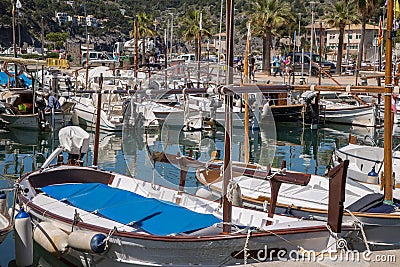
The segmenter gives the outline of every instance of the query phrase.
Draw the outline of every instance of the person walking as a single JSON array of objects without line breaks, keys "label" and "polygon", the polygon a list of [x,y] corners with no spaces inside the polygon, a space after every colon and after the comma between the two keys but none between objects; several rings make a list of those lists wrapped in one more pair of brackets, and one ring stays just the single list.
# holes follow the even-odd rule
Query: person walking
[{"label": "person walking", "polygon": [[248,62],[249,74],[249,79],[254,81],[255,79],[254,73],[255,65],[255,59],[252,54],[249,54]]},{"label": "person walking", "polygon": [[273,77],[274,76],[275,78],[278,72],[282,78],[283,77],[282,70],[281,68],[283,63],[280,57],[278,56],[277,55],[274,59],[274,65],[275,69]]},{"label": "person walking", "polygon": [[290,75],[292,70],[291,61],[291,56],[290,56],[286,57],[286,58],[284,62],[285,75],[289,76]]}]

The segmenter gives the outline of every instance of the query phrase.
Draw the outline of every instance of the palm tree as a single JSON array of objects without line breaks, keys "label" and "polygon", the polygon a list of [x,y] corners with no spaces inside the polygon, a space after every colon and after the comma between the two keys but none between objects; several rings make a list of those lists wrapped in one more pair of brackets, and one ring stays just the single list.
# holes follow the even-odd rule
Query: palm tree
[{"label": "palm tree", "polygon": [[[140,39],[141,37],[142,41],[142,46],[141,50],[142,54],[142,64],[146,64],[145,54],[146,56],[145,45],[145,41],[146,37],[148,37],[155,36],[156,32],[153,28],[155,23],[152,15],[151,14],[147,14],[143,12],[139,12],[137,16],[138,16],[138,34]],[[136,30],[132,30],[131,32],[130,30],[130,36],[134,36],[134,31]]]},{"label": "palm tree", "polygon": [[359,45],[359,49],[357,57],[357,62],[356,77],[358,77],[359,70],[360,68],[363,55],[364,43],[364,38],[366,31],[366,26],[367,18],[371,17],[374,13],[376,11],[376,7],[380,4],[381,1],[377,0],[357,0],[356,2],[358,10],[362,17],[361,21],[362,21],[361,37]]},{"label": "palm tree", "polygon": [[343,49],[344,29],[347,24],[360,24],[360,18],[357,12],[356,7],[355,0],[335,0],[337,1],[330,2],[327,10],[327,14],[325,16],[327,24],[331,26],[339,28],[339,37],[338,52],[336,69],[336,73],[339,74],[341,73],[342,59],[343,53]]},{"label": "palm tree", "polygon": [[[180,22],[180,24],[183,28],[183,32],[184,40],[190,42],[194,40],[195,44],[195,54],[197,59],[199,59],[201,55],[199,55],[199,49],[198,45],[200,36],[211,36],[210,27],[211,22],[208,18],[205,13],[199,10],[195,10],[190,8],[191,9],[187,9],[185,15]],[[200,19],[200,15],[202,12],[202,30],[200,34],[200,24],[199,26]]]},{"label": "palm tree", "polygon": [[294,20],[293,14],[291,12],[291,5],[287,2],[280,0],[257,0],[252,3],[250,14],[249,13],[250,17],[252,28],[253,33],[258,36],[262,37],[263,43],[263,69],[269,76],[271,73],[271,64],[270,66],[271,57],[270,52],[271,54],[272,35],[273,31],[284,24],[288,23],[288,20]]}]

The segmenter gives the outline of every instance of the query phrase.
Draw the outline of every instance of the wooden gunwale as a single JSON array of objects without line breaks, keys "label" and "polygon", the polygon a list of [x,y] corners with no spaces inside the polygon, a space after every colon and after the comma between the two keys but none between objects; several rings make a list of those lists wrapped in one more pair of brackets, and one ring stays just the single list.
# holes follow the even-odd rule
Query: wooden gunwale
[{"label": "wooden gunwale", "polygon": [[[387,214],[377,213],[355,212],[351,212],[353,215],[361,217],[370,218],[394,219],[400,219],[400,214]],[[277,207],[286,209],[289,208],[301,211],[313,213],[328,214],[328,211],[324,209],[308,208],[300,206],[284,204],[279,202],[276,203]],[[259,204],[261,206],[266,202],[264,201],[270,202],[270,198],[261,196],[257,198],[248,197],[243,195],[242,198],[247,202]],[[212,184],[209,184],[203,183],[203,179],[199,180],[202,184],[208,186],[212,189],[217,191],[220,192],[220,189]],[[342,213],[347,216],[352,216],[347,212]]]}]

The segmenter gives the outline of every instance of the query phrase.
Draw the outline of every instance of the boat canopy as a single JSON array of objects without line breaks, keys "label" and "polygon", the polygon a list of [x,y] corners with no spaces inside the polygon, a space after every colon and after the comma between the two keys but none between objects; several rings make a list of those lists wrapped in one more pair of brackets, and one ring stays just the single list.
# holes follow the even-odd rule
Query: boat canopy
[{"label": "boat canopy", "polygon": [[211,226],[222,221],[211,214],[204,214],[195,212],[170,202],[162,201],[152,198],[147,198],[132,192],[112,187],[99,183],[86,183],[84,184],[60,184],[43,187],[42,191],[55,199],[69,203],[78,208],[101,215],[112,220],[125,224],[139,227],[150,234],[159,235],[171,235],[191,232]]},{"label": "boat canopy", "polygon": [[60,145],[63,146],[66,151],[70,154],[80,155],[82,153],[87,153],[89,147],[89,143],[90,135],[84,130],[78,126],[69,126],[63,128],[59,130],[59,137]]}]

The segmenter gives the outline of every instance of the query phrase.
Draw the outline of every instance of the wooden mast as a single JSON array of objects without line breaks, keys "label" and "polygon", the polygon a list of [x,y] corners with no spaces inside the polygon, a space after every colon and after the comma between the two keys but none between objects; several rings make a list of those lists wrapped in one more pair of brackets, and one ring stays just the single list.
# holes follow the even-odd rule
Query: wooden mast
[{"label": "wooden mast", "polygon": [[94,144],[93,161],[93,165],[96,166],[98,165],[98,154],[100,138],[99,137],[100,128],[101,116],[101,112],[102,92],[103,79],[103,75],[101,72],[99,82],[99,89],[97,92],[97,99],[96,118],[95,137]]},{"label": "wooden mast", "polygon": [[[228,185],[232,178],[231,151],[231,139],[232,127],[231,123],[232,119],[232,111],[233,95],[229,93],[225,95],[225,131],[224,146],[223,189],[223,233],[231,233],[231,224],[232,206],[231,202],[227,199],[227,189]],[[232,85],[233,81],[233,34],[234,0],[227,0],[226,3],[227,4],[226,11],[226,30],[227,34],[226,45],[226,50],[227,54],[226,59],[227,68],[226,77],[226,85]]]},{"label": "wooden mast", "polygon": [[385,80],[384,110],[384,201],[391,203],[393,199],[392,184],[392,128],[391,104],[392,90],[393,87],[392,82],[392,36],[393,6],[393,0],[388,0],[387,13],[387,19],[386,42],[386,57]]},{"label": "wooden mast", "polygon": [[197,87],[200,88],[200,77],[201,79],[200,70],[201,52],[201,47],[202,29],[202,11],[200,11],[199,24],[198,41],[197,45],[198,45],[197,65]]}]

